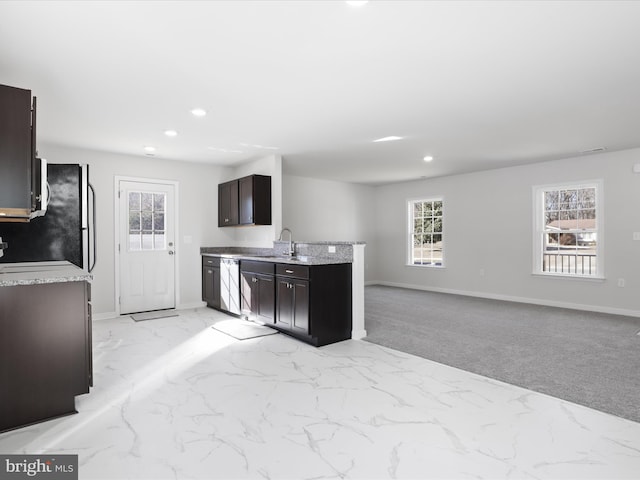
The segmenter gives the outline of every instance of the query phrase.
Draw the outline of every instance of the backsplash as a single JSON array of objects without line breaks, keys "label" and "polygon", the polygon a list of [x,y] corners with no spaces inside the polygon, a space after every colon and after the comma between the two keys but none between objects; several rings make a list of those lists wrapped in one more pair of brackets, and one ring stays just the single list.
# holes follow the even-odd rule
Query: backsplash
[{"label": "backsplash", "polygon": [[[322,258],[330,258],[334,259],[339,258],[347,262],[353,262],[353,244],[362,242],[328,242],[294,242],[295,246],[295,255]],[[274,241],[274,250],[277,255],[281,254],[288,249],[289,242],[285,241]],[[335,252],[328,252],[331,247],[335,248]]]},{"label": "backsplash", "polygon": [[[294,242],[295,248],[295,255],[305,257],[321,258],[334,260],[338,259],[347,263],[353,262],[353,244],[363,244],[366,242],[326,241],[323,242]],[[248,255],[269,256],[267,255],[279,256],[283,255],[288,249],[289,245],[289,241],[274,241],[272,249],[264,248],[242,247],[201,247],[201,254],[233,254]]]}]

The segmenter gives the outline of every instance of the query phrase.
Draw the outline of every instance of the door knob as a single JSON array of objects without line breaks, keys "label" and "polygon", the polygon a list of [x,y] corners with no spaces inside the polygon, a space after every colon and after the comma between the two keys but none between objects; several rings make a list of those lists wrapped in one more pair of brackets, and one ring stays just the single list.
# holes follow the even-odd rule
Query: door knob
[{"label": "door knob", "polygon": [[168,252],[169,255],[174,255],[174,251],[170,250]]}]

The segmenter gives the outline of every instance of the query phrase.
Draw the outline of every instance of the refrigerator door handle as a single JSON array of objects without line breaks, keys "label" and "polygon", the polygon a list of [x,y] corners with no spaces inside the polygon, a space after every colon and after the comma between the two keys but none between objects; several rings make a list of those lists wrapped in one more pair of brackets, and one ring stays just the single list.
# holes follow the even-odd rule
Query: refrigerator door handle
[{"label": "refrigerator door handle", "polygon": [[92,244],[92,258],[91,264],[88,269],[88,272],[92,272],[96,264],[97,252],[96,229],[96,196],[94,188],[91,183],[87,183],[88,189],[91,194],[92,214],[91,223],[92,227],[90,233]]}]

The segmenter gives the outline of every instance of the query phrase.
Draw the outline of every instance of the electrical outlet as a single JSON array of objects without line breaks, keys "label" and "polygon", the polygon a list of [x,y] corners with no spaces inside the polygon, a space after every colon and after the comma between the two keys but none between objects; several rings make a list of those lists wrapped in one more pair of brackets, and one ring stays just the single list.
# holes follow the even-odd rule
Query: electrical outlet
[{"label": "electrical outlet", "polygon": [[334,246],[328,246],[328,253],[336,253],[336,247]]},{"label": "electrical outlet", "polygon": [[636,241],[640,241],[640,232],[633,232],[633,240]]},{"label": "electrical outlet", "polygon": [[622,287],[621,288],[625,287],[625,279],[623,278],[619,278],[617,283],[618,287]]},{"label": "electrical outlet", "polygon": [[479,271],[479,273],[480,277],[484,277],[485,275],[485,269],[483,268],[482,267]]}]

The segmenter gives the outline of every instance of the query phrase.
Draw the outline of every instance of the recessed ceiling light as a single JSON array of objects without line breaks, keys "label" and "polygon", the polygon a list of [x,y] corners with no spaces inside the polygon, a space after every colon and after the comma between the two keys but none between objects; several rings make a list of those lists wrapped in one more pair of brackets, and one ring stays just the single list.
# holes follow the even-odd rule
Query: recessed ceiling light
[{"label": "recessed ceiling light", "polygon": [[192,114],[197,117],[204,117],[207,113],[204,109],[200,108],[195,108],[191,110],[191,112]]},{"label": "recessed ceiling light", "polygon": [[386,136],[388,137],[383,137],[375,140],[372,142],[381,142],[396,141],[401,139],[404,137],[394,136]]},{"label": "recessed ceiling light", "polygon": [[278,150],[279,148],[280,147],[274,146],[267,146],[258,144],[254,144],[240,143],[240,145],[246,147],[262,149],[273,150]]},{"label": "recessed ceiling light", "polygon": [[368,3],[369,0],[346,0],[346,3],[351,6],[357,7],[362,6]]},{"label": "recessed ceiling light", "polygon": [[426,162],[430,162],[435,158],[432,156],[428,155],[423,158],[423,160]]},{"label": "recessed ceiling light", "polygon": [[164,134],[169,137],[174,137],[178,135],[178,132],[174,130],[168,130],[164,131]]},{"label": "recessed ceiling light", "polygon": [[147,152],[155,152],[156,148],[152,146],[145,146],[144,149]]},{"label": "recessed ceiling light", "polygon": [[230,149],[223,148],[211,146],[208,146],[207,149],[214,151],[225,153],[243,153],[243,151],[242,150]]}]

